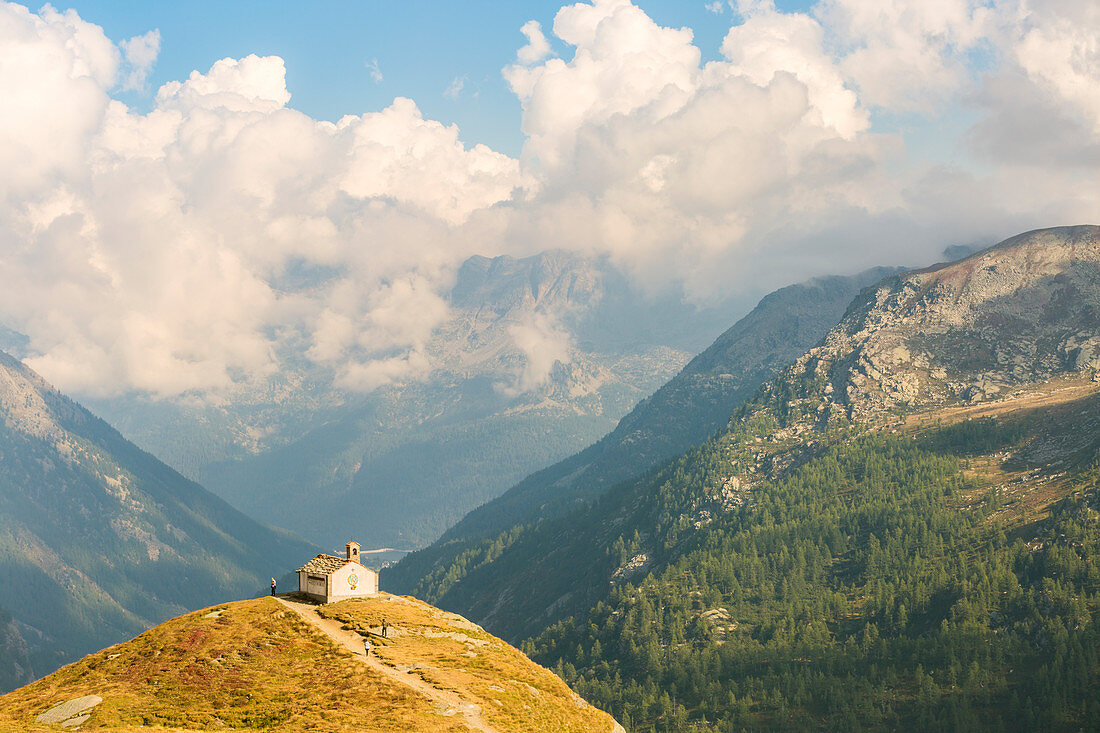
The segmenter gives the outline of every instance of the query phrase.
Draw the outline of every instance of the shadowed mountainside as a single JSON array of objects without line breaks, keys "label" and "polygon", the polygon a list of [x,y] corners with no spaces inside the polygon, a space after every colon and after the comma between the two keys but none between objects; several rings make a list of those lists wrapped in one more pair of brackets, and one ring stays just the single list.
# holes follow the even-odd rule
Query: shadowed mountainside
[{"label": "shadowed mountainside", "polygon": [[[34,673],[42,674],[85,653],[130,636],[181,611],[218,600],[263,593],[268,576],[285,574],[314,552],[314,547],[290,535],[258,524],[124,439],[116,430],[58,392],[20,362],[0,352],[0,584],[5,590],[3,603],[15,621],[8,625],[9,649],[20,648],[12,634],[21,636]],[[18,662],[4,654],[5,674]]]}]

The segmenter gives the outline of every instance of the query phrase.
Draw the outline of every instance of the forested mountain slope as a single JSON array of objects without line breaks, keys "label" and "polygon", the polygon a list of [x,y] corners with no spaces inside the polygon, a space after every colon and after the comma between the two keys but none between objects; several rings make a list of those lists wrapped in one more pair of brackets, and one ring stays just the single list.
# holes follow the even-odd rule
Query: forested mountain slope
[{"label": "forested mountain slope", "polygon": [[10,613],[6,609],[0,608],[0,691],[13,689],[32,680],[34,675],[28,655],[27,644]]},{"label": "forested mountain slope", "polygon": [[2,602],[13,622],[0,624],[0,676],[9,688],[33,675],[42,675],[85,653],[129,637],[174,614],[215,601],[263,593],[269,576],[280,576],[314,553],[314,547],[292,536],[257,523],[122,438],[113,428],[58,392],[14,358],[0,352],[0,585],[4,590]]},{"label": "forested mountain slope", "polygon": [[1089,729],[1100,721],[1100,399],[1095,349],[1100,332],[1100,228],[1072,227],[1024,234],[956,263],[894,276],[860,295],[828,336],[735,412],[728,430],[649,474],[610,489],[590,507],[531,527],[448,590],[439,602],[518,642],[536,659],[557,669],[587,697],[638,730],[774,728]]},{"label": "forested mountain slope", "polygon": [[522,532],[522,526],[543,518],[566,514],[580,501],[589,501],[615,483],[636,475],[704,440],[726,425],[733,410],[770,378],[817,342],[834,325],[857,292],[895,271],[877,267],[854,276],[830,276],[783,288],[770,294],[653,395],[639,403],[608,435],[584,450],[548,468],[531,475],[498,498],[469,513],[429,548],[411,555],[386,573],[386,582],[396,589],[435,599],[469,567],[477,564]]},{"label": "forested mountain slope", "polygon": [[[1013,414],[951,424],[939,415],[925,431],[821,433],[822,448],[795,468],[730,493],[729,509],[716,511],[712,490],[728,481],[729,454],[716,445],[684,461],[648,499],[656,508],[646,511],[632,493],[605,507],[626,531],[616,536],[611,526],[588,526],[557,559],[585,545],[602,595],[570,613],[522,646],[533,658],[557,669],[579,692],[635,730],[674,731],[692,722],[721,729],[1092,730],[1100,718],[1100,498],[1098,494],[1100,398],[1091,384],[1088,396],[1033,410],[1023,406]],[[761,444],[773,426],[760,423]],[[551,581],[560,592],[574,586]]]}]

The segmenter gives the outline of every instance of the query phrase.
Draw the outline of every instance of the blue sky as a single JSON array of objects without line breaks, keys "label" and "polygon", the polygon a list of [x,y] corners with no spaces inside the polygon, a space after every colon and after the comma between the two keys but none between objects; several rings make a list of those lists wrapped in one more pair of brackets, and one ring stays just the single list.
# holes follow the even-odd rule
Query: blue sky
[{"label": "blue sky", "polygon": [[[483,143],[515,157],[521,148],[520,105],[501,76],[501,68],[515,60],[515,51],[526,42],[519,29],[528,20],[538,20],[549,38],[555,12],[565,3],[558,0],[511,2],[500,0],[433,0],[334,2],[241,1],[139,2],[128,0],[92,0],[54,3],[58,9],[74,8],[84,20],[101,25],[111,39],[124,39],[158,28],[162,46],[145,95],[120,92],[117,96],[138,109],[147,108],[156,89],[165,81],[185,79],[192,70],[206,71],[217,59],[255,54],[280,56],[285,60],[292,107],[319,119],[335,120],[345,114],[358,114],[383,108],[398,96],[413,98],[427,117],[460,126],[462,139],[469,144]],[[715,57],[734,16],[727,5],[719,15],[707,10],[702,0],[645,0],[635,3],[662,26],[691,28],[705,61]],[[806,9],[808,1],[779,1],[777,7],[786,11]],[[462,91],[454,98],[443,95],[457,77],[464,80]],[[373,81],[370,65],[376,60],[383,81]]]}]

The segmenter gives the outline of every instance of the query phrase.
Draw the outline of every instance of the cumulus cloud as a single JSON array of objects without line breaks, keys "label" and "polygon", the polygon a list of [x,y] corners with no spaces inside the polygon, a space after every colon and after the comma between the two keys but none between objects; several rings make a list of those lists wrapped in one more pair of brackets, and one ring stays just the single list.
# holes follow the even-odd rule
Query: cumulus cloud
[{"label": "cumulus cloud", "polygon": [[0,7],[4,63],[0,67],[0,89],[3,93],[4,105],[0,120],[0,170],[6,172],[0,178],[0,199],[9,196],[23,197],[59,178],[77,179],[83,175],[91,138],[95,133],[110,100],[106,91],[116,83],[120,54],[99,27],[83,22],[74,11],[58,12],[48,5],[37,15],[20,5],[4,3]]},{"label": "cumulus cloud", "polygon": [[893,110],[931,112],[947,103],[952,95],[967,83],[971,53],[981,50],[991,28],[993,11],[988,0],[940,0],[922,3],[911,0],[822,0],[815,10],[841,50],[837,65],[853,82],[865,104],[887,107]]},{"label": "cumulus cloud", "polygon": [[[30,12],[18,5],[1,5],[0,91],[9,102],[0,118],[0,164],[4,164],[0,275],[9,284],[0,295],[2,322],[29,336],[30,364],[66,389],[92,394],[136,390],[159,396],[216,391],[242,381],[264,379],[282,366],[288,344],[303,343],[304,356],[331,370],[338,383],[365,390],[424,368],[423,346],[432,329],[447,315],[439,294],[462,250],[452,251],[453,232],[471,213],[508,199],[523,184],[518,162],[482,146],[464,147],[455,128],[424,119],[414,103],[400,98],[383,111],[320,122],[289,108],[283,60],[273,57],[228,58],[158,90],[152,111],[140,114],[108,96],[124,69],[151,60],[154,35],[119,48],[73,12]],[[306,280],[288,277],[288,271],[322,273]]]},{"label": "cumulus cloud", "polygon": [[699,71],[700,51],[692,43],[691,30],[661,28],[627,0],[597,0],[593,5],[579,4],[562,8],[554,19],[554,35],[577,49],[570,62],[555,58],[531,68],[517,65],[505,68],[504,76],[524,105],[523,130],[527,137],[524,154],[547,171],[564,164],[583,126],[608,122],[615,116],[634,115],[639,118],[657,119],[680,108],[693,89]]},{"label": "cumulus cloud", "polygon": [[[311,363],[344,389],[364,390],[429,373],[431,335],[449,316],[444,295],[456,265],[471,254],[524,254],[560,246],[605,256],[654,291],[673,283],[700,301],[762,290],[819,273],[932,258],[949,242],[987,240],[1037,226],[1088,221],[1100,203],[1094,172],[1100,159],[1100,12],[1092,2],[1007,0],[821,0],[806,12],[780,12],[769,0],[740,1],[716,59],[706,63],[690,29],[662,27],[628,0],[597,0],[562,6],[551,26],[559,57],[538,22],[523,25],[526,43],[502,73],[522,105],[523,152],[519,160],[462,140],[457,127],[426,118],[410,98],[335,121],[316,120],[292,108],[282,58],[227,58],[157,90],[150,111],[140,112],[111,97],[114,90],[144,86],[160,45],[155,31],[116,44],[75,12],[0,3],[0,236],[0,325],[27,334],[30,363],[63,388],[83,393],[214,394],[236,384],[261,382],[290,363]],[[510,330],[523,364],[509,390],[535,389],[573,350],[568,332],[549,313]]]},{"label": "cumulus cloud", "polygon": [[154,29],[142,35],[133,37],[120,43],[119,45],[128,69],[126,76],[122,83],[122,89],[141,91],[145,89],[146,81],[159,53],[160,47],[160,35],[158,30]]},{"label": "cumulus cloud", "polygon": [[455,76],[442,95],[447,98],[456,101],[461,94],[466,82],[467,78],[464,74],[463,76]]},{"label": "cumulus cloud", "polygon": [[555,364],[569,362],[572,349],[572,337],[559,323],[553,314],[543,313],[531,313],[526,319],[509,327],[508,332],[523,358],[512,383],[498,385],[498,390],[507,395],[514,396],[530,392],[546,382]]},{"label": "cumulus cloud", "polygon": [[690,29],[664,29],[626,0],[598,0],[592,4],[567,6],[555,18],[554,33],[576,49],[571,60],[553,59],[534,67],[509,66],[504,74],[524,105],[525,161],[542,174],[540,199],[529,235],[574,242],[605,253],[644,282],[659,287],[674,272],[698,298],[720,294],[737,276],[737,261],[752,257],[763,246],[762,233],[827,209],[868,206],[891,145],[865,133],[869,118],[825,53],[822,28],[808,15],[782,15],[771,9],[749,15],[744,24],[733,27],[723,44],[724,59],[704,65]]},{"label": "cumulus cloud", "polygon": [[825,50],[824,28],[808,15],[797,13],[781,13],[769,4],[742,7],[745,18],[743,23],[730,29],[722,44],[722,52],[730,63],[729,72],[746,78],[759,86],[766,86],[778,73],[789,73],[805,86],[808,103],[815,117],[814,124],[831,129],[846,140],[869,128],[869,113],[859,106],[856,93],[850,89],[832,57]]},{"label": "cumulus cloud", "polygon": [[159,108],[173,108],[186,111],[194,108],[217,109],[239,112],[249,111],[272,112],[281,108],[291,99],[285,84],[285,65],[280,57],[259,57],[253,54],[241,59],[226,58],[216,62],[206,74],[194,70],[185,82],[171,81],[162,86],[156,95]]},{"label": "cumulus cloud", "polygon": [[[770,0],[735,2],[738,18],[722,42],[720,59],[703,65],[689,29],[663,28],[626,0],[596,0],[563,7],[554,20],[554,33],[574,54],[532,66],[510,65],[503,73],[523,105],[524,163],[539,174],[540,194],[522,236],[562,241],[611,255],[623,268],[655,287],[675,276],[695,298],[721,297],[750,283],[775,285],[830,268],[847,269],[880,262],[915,263],[934,254],[945,238],[992,238],[1013,233],[1014,228],[1087,220],[1100,192],[1082,184],[1082,165],[1056,163],[1044,169],[1037,156],[998,155],[1010,137],[1019,150],[1054,149],[1088,155],[1098,141],[1094,132],[1080,133],[1090,120],[1100,66],[1088,63],[1094,44],[1090,4],[1070,1],[1043,3],[1041,11],[1016,0],[945,0],[933,4],[904,0],[822,0],[807,12],[779,12]],[[1014,112],[1033,106],[1028,129],[1011,129]],[[1028,180],[1037,196],[1020,205],[1021,180]],[[1062,107],[1043,130],[1038,110]],[[951,200],[935,194],[937,179]],[[1010,89],[1020,93],[1010,106]]]},{"label": "cumulus cloud", "polygon": [[340,178],[340,190],[358,199],[393,198],[418,207],[438,218],[453,224],[460,224],[475,210],[509,199],[522,182],[517,162],[482,145],[467,149],[458,138],[458,128],[423,118],[414,101],[397,97],[391,106],[381,112],[345,117],[338,122],[335,129],[338,138],[347,145],[348,162],[345,175]]},{"label": "cumulus cloud", "polygon": [[382,82],[384,78],[377,59],[375,57],[365,64],[372,81],[377,84]]},{"label": "cumulus cloud", "polygon": [[517,60],[523,64],[532,64],[540,61],[550,54],[551,48],[549,43],[542,31],[540,22],[533,20],[529,20],[520,28],[521,32],[529,41],[517,51]]},{"label": "cumulus cloud", "polygon": [[1021,14],[1014,45],[1015,57],[1020,67],[1033,82],[1047,88],[1079,115],[1090,122],[1094,131],[1100,132],[1100,32],[1100,5],[1093,3],[1052,2],[1029,7]]}]

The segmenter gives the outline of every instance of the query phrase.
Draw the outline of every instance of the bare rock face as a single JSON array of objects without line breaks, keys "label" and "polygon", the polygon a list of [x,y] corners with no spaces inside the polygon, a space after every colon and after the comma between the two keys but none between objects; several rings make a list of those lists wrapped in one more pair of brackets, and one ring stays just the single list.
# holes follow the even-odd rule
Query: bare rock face
[{"label": "bare rock face", "polygon": [[898,408],[990,399],[1015,386],[1046,379],[1059,374],[1100,369],[1100,226],[1078,226],[1038,230],[1017,236],[959,261],[896,275],[863,292],[824,341],[801,358],[793,369],[809,385],[818,385],[825,396],[827,413],[839,409],[858,420]]}]

